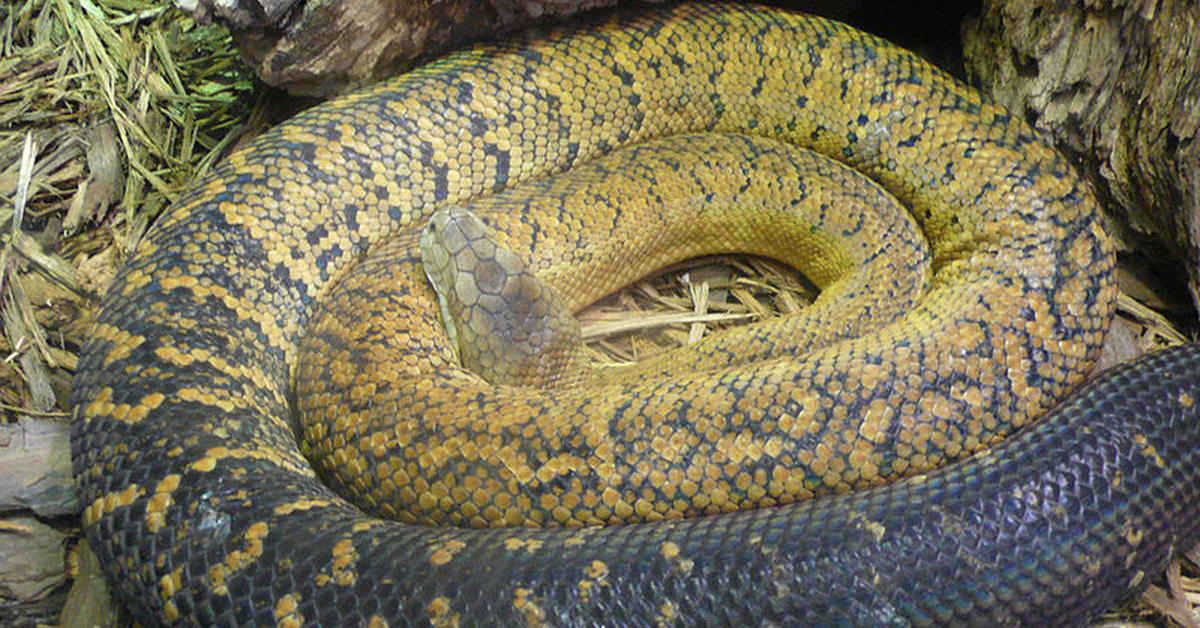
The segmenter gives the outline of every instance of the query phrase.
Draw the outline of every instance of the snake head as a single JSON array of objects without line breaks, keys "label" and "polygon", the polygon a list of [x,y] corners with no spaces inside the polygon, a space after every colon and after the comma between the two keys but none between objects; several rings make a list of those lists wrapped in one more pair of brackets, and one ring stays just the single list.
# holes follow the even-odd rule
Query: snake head
[{"label": "snake head", "polygon": [[552,387],[576,380],[586,372],[587,360],[578,322],[556,292],[532,273],[521,258],[495,241],[489,229],[475,214],[461,207],[453,206],[438,211],[431,217],[422,234],[420,244],[422,261],[426,275],[437,296],[445,327],[462,366],[494,384]]}]

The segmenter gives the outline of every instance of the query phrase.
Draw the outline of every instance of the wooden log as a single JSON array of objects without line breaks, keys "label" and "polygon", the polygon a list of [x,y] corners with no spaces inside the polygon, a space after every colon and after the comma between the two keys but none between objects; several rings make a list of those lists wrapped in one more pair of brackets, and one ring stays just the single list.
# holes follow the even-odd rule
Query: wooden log
[{"label": "wooden log", "polygon": [[6,602],[25,605],[45,598],[66,582],[65,545],[67,535],[31,517],[19,516],[0,519],[0,598]]},{"label": "wooden log", "polygon": [[16,423],[0,424],[0,513],[31,511],[44,518],[78,514],[81,509],[79,498],[72,480],[70,464],[69,426],[52,421],[23,417]]},{"label": "wooden log", "polygon": [[324,96],[369,83],[412,67],[418,60],[540,21],[614,4],[620,0],[397,0],[198,0],[178,0],[176,4],[202,21],[219,21],[230,30],[242,55],[265,82],[295,94]]},{"label": "wooden log", "polygon": [[1144,252],[1156,274],[1170,287],[1190,289],[1191,307],[1200,308],[1200,113],[1200,3],[1188,0],[986,0],[978,17],[964,25],[964,51],[968,72],[979,79],[996,99],[1028,119],[1072,157],[1097,190],[1109,213],[1111,227],[1123,250]]}]

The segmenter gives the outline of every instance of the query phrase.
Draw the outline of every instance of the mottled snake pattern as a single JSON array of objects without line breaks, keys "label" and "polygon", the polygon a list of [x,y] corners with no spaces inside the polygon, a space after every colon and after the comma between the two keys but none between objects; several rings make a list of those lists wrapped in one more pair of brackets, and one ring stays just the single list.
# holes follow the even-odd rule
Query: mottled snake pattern
[{"label": "mottled snake pattern", "polygon": [[[305,111],[232,155],[157,221],[110,288],[80,362],[73,394],[72,464],[84,497],[86,532],[116,593],[143,624],[254,625],[902,625],[1082,622],[1143,586],[1196,536],[1200,350],[1185,346],[1112,371],[1069,396],[1096,357],[1115,305],[1114,257],[1090,193],[1062,157],[1014,116],[904,50],[835,22],[748,5],[685,4],[621,12],[445,57],[406,75]],[[703,142],[696,133],[714,134],[756,156],[803,146],[863,173],[908,207],[928,240],[930,272],[914,305],[853,338],[822,338],[810,354],[686,373],[655,365],[606,383],[605,395],[534,390],[499,399],[452,363],[428,314],[419,329],[397,330],[436,362],[417,366],[388,353],[379,364],[402,367],[381,384],[358,384],[355,365],[335,354],[350,325],[322,323],[322,308],[342,297],[370,309],[354,279],[380,249],[409,246],[428,218],[441,208],[512,195],[562,171],[604,167],[622,151]],[[378,408],[418,418],[443,411],[462,419],[421,430],[383,426]],[[438,522],[565,524],[569,527],[427,527]],[[324,427],[299,427],[297,395],[310,400]],[[933,468],[980,450],[1041,417],[1001,446],[934,473]],[[366,489],[353,506],[320,479]],[[729,336],[772,352],[781,326],[763,337]],[[527,445],[496,445],[490,439],[503,432],[531,437]],[[300,359],[312,343],[330,359],[315,368]],[[457,473],[425,480],[409,472],[421,465]],[[458,463],[440,461],[446,437],[457,443]],[[368,350],[379,344],[376,329],[364,328]],[[572,307],[592,298],[564,292]],[[725,354],[718,336],[704,350]],[[486,470],[489,450],[503,463]]]}]

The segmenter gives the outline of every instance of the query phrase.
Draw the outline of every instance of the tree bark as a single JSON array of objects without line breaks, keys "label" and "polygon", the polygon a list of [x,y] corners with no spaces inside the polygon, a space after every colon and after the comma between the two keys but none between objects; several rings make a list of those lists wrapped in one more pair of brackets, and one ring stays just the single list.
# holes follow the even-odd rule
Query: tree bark
[{"label": "tree bark", "polygon": [[423,58],[543,20],[570,15],[583,10],[616,4],[619,0],[176,0],[176,4],[202,21],[217,20],[229,28],[242,55],[266,83],[302,95],[325,96],[363,85],[414,66]]},{"label": "tree bark", "polygon": [[[50,597],[66,580],[64,557],[67,535],[31,517],[10,517],[0,520],[0,617],[6,617],[5,624],[17,617],[41,614],[45,611],[40,602]],[[60,599],[55,604],[62,604]]]},{"label": "tree bark", "polygon": [[1193,308],[1200,309],[1200,147],[1200,4],[1192,0],[984,0],[981,15],[964,26],[964,49],[967,68],[999,102],[1022,114],[1075,160],[1101,197],[1120,249],[1142,253],[1161,279],[1187,284]]},{"label": "tree bark", "polygon": [[44,518],[77,514],[81,508],[78,495],[71,476],[69,436],[69,425],[31,418],[21,418],[18,423],[0,424],[0,514],[31,511]]}]

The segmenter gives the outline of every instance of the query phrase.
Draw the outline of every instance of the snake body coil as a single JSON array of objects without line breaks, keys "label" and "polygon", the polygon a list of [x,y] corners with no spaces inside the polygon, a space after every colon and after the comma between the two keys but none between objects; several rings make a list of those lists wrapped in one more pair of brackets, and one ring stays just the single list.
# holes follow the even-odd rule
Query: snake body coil
[{"label": "snake body coil", "polygon": [[[768,416],[778,436],[811,448],[794,462],[802,492],[834,492],[925,469],[977,449],[1055,403],[1094,358],[1113,307],[1112,256],[1087,192],[1063,159],[1018,120],[904,51],[833,22],[749,6],[682,4],[458,54],[382,85],[307,111],[235,154],[161,218],[112,286],[79,364],[74,396],[73,465],[84,496],[86,532],[120,597],[143,623],[330,625],[847,624],[1078,623],[1145,584],[1183,544],[1195,541],[1200,460],[1200,348],[1183,347],[1101,377],[998,450],[883,488],[737,513],[604,528],[490,530],[422,527],[369,517],[323,486],[293,439],[293,379],[304,334],[332,282],[377,242],[422,223],[442,207],[568,169],[626,145],[693,132],[741,133],[805,145],[863,171],[909,205],[930,238],[934,276],[929,297],[897,329],[829,348],[808,372],[752,371],[749,380],[688,379],[687,391],[698,398],[737,389],[728,423]],[[822,414],[834,421],[822,434],[791,434],[781,425]],[[915,399],[888,397],[902,378],[921,391],[941,381],[948,389]],[[614,488],[612,503],[588,516],[604,520],[631,500]],[[676,422],[700,421],[683,401],[673,409]],[[355,473],[385,469],[352,459]],[[639,426],[613,423],[616,436]]]}]

